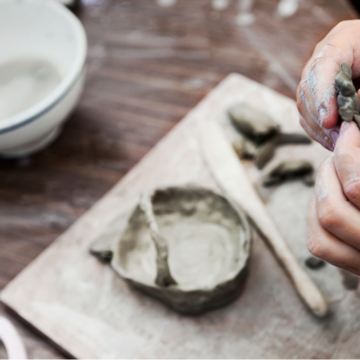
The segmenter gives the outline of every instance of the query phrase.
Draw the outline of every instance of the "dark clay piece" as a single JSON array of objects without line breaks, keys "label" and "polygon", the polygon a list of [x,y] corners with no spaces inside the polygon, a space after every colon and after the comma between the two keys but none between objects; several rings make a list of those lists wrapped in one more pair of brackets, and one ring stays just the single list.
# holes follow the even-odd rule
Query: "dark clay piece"
[{"label": "dark clay piece", "polygon": [[280,126],[269,116],[265,113],[254,108],[253,107],[243,103],[239,103],[241,104],[236,104],[231,107],[228,112],[231,119],[236,129],[255,142],[259,144],[265,141],[270,138],[276,134],[280,132]]},{"label": "dark clay piece", "polygon": [[287,180],[302,179],[306,176],[313,173],[314,170],[312,164],[306,161],[302,160],[292,160],[288,161],[285,161],[281,163],[274,168],[269,171],[265,176],[263,180],[263,186],[268,187],[281,183]]},{"label": "dark clay piece", "polygon": [[258,168],[261,169],[272,159],[278,146],[289,144],[310,144],[311,140],[308,136],[304,134],[292,133],[282,133],[276,135],[271,139],[261,146],[257,152],[255,159],[255,163]]},{"label": "dark clay piece", "polygon": [[107,241],[102,240],[100,241],[96,241],[91,244],[90,249],[90,253],[98,258],[100,261],[104,262],[108,262],[112,261],[113,251],[111,247],[111,243]]},{"label": "dark clay piece", "polygon": [[340,70],[339,74],[335,78],[335,83],[338,93],[337,103],[339,110],[339,114],[343,121],[349,122],[354,120],[360,128],[360,117],[359,113],[360,109],[360,103],[354,86],[352,80],[352,71],[349,65],[343,62],[340,66]]},{"label": "dark clay piece", "polygon": [[359,276],[358,276],[343,269],[340,270],[343,278],[342,282],[345,288],[349,290],[356,290],[358,286],[359,282]]},{"label": "dark clay piece", "polygon": [[322,260],[318,258],[314,257],[310,256],[312,257],[308,257],[305,261],[306,266],[311,269],[314,270],[316,270],[322,268],[326,263]]}]

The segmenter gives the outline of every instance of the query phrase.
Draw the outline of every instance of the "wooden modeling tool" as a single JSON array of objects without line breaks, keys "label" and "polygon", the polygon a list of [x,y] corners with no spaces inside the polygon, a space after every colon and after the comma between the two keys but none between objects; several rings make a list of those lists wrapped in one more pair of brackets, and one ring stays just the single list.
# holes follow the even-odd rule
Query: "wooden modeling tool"
[{"label": "wooden modeling tool", "polygon": [[236,155],[222,130],[221,126],[214,121],[209,121],[200,127],[199,137],[201,149],[206,163],[218,184],[229,197],[234,200],[237,205],[244,209],[248,216],[251,223],[255,228],[261,237],[266,241],[273,251],[279,262],[286,271],[300,296],[316,317],[324,317],[328,312],[328,306],[323,294],[306,273],[300,265],[292,252],[276,227],[264,204],[255,190],[247,176],[244,167],[238,159]]}]

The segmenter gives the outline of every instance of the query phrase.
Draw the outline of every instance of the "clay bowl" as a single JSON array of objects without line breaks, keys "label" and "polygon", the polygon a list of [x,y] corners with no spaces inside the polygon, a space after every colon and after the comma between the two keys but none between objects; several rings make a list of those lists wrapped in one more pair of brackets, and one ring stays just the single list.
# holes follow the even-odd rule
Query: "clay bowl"
[{"label": "clay bowl", "polygon": [[177,311],[186,314],[197,314],[213,308],[225,305],[232,301],[240,292],[245,278],[247,261],[249,257],[251,238],[251,232],[245,215],[226,198],[207,189],[195,187],[169,187],[156,190],[152,193],[143,195],[140,202],[130,217],[126,229],[115,246],[111,264],[114,270],[134,286],[160,300]]}]

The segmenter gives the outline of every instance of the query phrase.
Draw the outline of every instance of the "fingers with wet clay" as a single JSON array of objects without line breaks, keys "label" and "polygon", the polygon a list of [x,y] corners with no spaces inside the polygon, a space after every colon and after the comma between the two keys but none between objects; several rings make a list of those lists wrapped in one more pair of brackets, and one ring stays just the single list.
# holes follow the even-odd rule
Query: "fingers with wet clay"
[{"label": "fingers with wet clay", "polygon": [[338,267],[340,267],[355,274],[360,275],[360,252],[356,249],[338,239],[322,227],[317,216],[316,203],[315,196],[310,200],[309,204],[307,220],[307,245],[309,250],[314,256],[322,259]]},{"label": "fingers with wet clay", "polygon": [[[343,193],[346,197],[359,211],[360,207],[360,132],[355,122],[343,122],[341,126],[340,134],[334,154],[334,161],[336,172],[341,184]],[[360,219],[358,221],[360,224]]]},{"label": "fingers with wet clay", "polygon": [[[305,130],[314,140],[319,142],[326,148],[333,151],[337,138],[337,131],[333,129],[336,125],[338,116],[337,109],[334,79],[339,71],[339,65],[333,59],[337,57],[332,54],[327,54],[330,52],[335,53],[338,51],[336,47],[330,47],[325,44],[325,48],[309,61],[302,74],[302,79],[297,92],[297,105],[302,118],[301,124]],[[331,123],[332,127],[324,127],[327,123]],[[322,73],[325,68],[327,73]],[[324,120],[331,119],[330,122]]]},{"label": "fingers with wet clay", "polygon": [[315,186],[316,198],[316,216],[321,227],[335,237],[360,251],[360,211],[348,201],[343,192],[341,184],[338,178],[333,160],[335,156],[331,156],[322,166],[319,170]]},{"label": "fingers with wet clay", "polygon": [[322,146],[331,151],[334,151],[335,145],[338,138],[339,128],[337,124],[334,129],[324,129],[320,127],[312,121],[306,120],[300,115],[300,123],[303,128],[309,136],[311,138],[315,141],[320,143]]},{"label": "fingers with wet clay", "polygon": [[316,56],[310,60],[310,65],[305,70],[304,78],[307,79],[311,93],[312,99],[317,112],[317,124],[324,128],[329,129],[333,128],[337,124],[338,118],[338,114],[336,100],[336,92],[334,80],[336,76],[339,73],[340,63],[345,62],[351,66],[353,62],[353,52],[351,47],[346,42],[344,43],[337,44],[337,39],[333,38],[331,40],[331,44],[324,44],[320,49]]},{"label": "fingers with wet clay", "polygon": [[[339,71],[340,64],[345,61],[352,69],[354,79],[360,76],[360,57],[357,51],[359,41],[360,25],[360,20],[344,21],[339,24],[317,45],[311,58],[307,64],[302,74],[302,78],[297,93],[297,103],[299,111],[302,117],[302,125],[307,132],[313,139],[318,141],[325,147],[331,150],[335,146],[338,135],[338,129],[335,128],[338,121],[338,111],[336,101],[336,94],[334,80]],[[303,123],[308,124],[305,127]]]}]

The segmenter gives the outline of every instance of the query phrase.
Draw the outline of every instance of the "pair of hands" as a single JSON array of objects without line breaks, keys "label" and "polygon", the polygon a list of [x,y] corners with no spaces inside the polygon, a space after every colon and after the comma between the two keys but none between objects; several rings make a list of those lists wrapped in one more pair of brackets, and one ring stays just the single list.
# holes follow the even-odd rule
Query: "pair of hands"
[{"label": "pair of hands", "polygon": [[360,276],[360,131],[354,122],[349,123],[343,122],[340,129],[338,125],[338,114],[334,81],[342,62],[346,62],[352,67],[353,79],[360,77],[360,20],[341,22],[317,45],[311,58],[305,67],[297,93],[297,103],[300,114],[300,123],[311,138],[333,152],[327,161],[320,168],[317,178],[314,197],[310,200],[307,219],[308,226],[307,243],[309,251],[315,256]]}]

